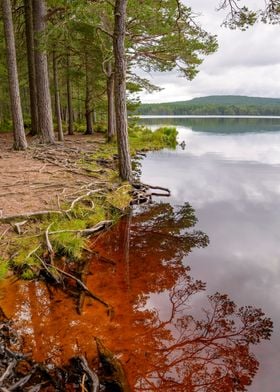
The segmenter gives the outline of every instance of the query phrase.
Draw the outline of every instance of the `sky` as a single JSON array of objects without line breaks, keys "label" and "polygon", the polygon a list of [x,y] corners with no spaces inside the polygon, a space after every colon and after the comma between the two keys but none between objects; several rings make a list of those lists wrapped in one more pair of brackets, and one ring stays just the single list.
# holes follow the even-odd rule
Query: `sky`
[{"label": "sky", "polygon": [[[161,92],[149,93],[141,93],[140,97],[142,102],[166,102],[186,100],[201,96],[216,95],[240,95],[280,98],[280,25],[267,25],[259,23],[245,31],[231,30],[221,26],[226,15],[224,11],[216,12],[220,0],[182,0],[186,5],[191,6],[194,12],[198,14],[197,19],[203,28],[209,32],[216,34],[218,38],[219,48],[217,52],[207,57],[199,68],[200,72],[192,82],[183,78],[175,71],[163,73],[153,72],[149,74],[141,72],[141,76],[148,78],[151,82],[163,88]],[[248,0],[246,4],[261,8],[265,0]]]}]

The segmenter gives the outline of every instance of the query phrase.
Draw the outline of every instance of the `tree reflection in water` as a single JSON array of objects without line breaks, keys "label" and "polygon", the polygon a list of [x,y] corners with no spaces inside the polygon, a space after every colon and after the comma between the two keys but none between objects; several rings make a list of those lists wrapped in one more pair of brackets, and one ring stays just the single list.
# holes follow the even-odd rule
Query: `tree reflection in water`
[{"label": "tree reflection in water", "polygon": [[[182,392],[220,392],[245,391],[256,373],[259,363],[251,352],[251,346],[269,338],[272,330],[272,322],[258,309],[251,307],[238,308],[227,295],[217,293],[207,299],[205,283],[190,276],[190,268],[184,265],[183,260],[195,248],[208,246],[208,236],[194,228],[197,222],[194,211],[188,203],[176,208],[164,203],[148,206],[136,214],[125,217],[107,233],[100,236],[92,245],[99,254],[93,257],[88,266],[87,286],[111,304],[115,313],[113,318],[108,317],[103,306],[89,299],[85,300],[83,316],[78,315],[72,300],[60,291],[53,291],[51,297],[43,282],[16,283],[5,286],[6,295],[0,301],[6,314],[14,321],[15,327],[24,338],[26,351],[32,351],[34,359],[61,366],[75,355],[86,355],[90,363],[97,357],[93,336],[99,337],[107,347],[118,355],[122,362],[133,390],[139,392],[149,391]],[[202,302],[205,309],[201,310]]]},{"label": "tree reflection in water", "polygon": [[[127,304],[132,304],[132,309],[126,308],[128,319],[124,328],[130,328],[130,339],[126,340],[123,348],[130,352],[127,367],[133,370],[133,380],[129,377],[136,391],[217,392],[244,391],[251,383],[259,365],[258,361],[250,351],[250,345],[259,343],[263,339],[269,339],[272,329],[272,322],[261,310],[249,306],[238,308],[227,295],[217,293],[208,297],[207,307],[202,310],[202,316],[198,316],[198,310],[193,305],[195,295],[201,295],[205,289],[206,284],[191,277],[189,267],[184,266],[182,259],[194,248],[207,246],[208,238],[203,232],[191,229],[197,222],[194,211],[189,204],[176,208],[164,203],[149,207],[134,217],[125,218],[119,226],[97,244],[101,251],[106,249],[106,256],[119,259],[118,263],[125,263],[126,294]],[[157,305],[152,305],[153,299]],[[125,306],[123,301],[120,306]]]}]

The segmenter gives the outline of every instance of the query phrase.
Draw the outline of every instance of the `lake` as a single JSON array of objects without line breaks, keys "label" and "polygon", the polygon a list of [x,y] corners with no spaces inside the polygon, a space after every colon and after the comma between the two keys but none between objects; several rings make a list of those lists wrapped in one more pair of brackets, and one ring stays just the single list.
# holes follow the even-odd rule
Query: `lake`
[{"label": "lake", "polygon": [[[185,141],[185,149],[179,145],[176,150],[165,150],[148,153],[146,157],[135,163],[144,183],[166,187],[171,190],[171,197],[154,197],[153,204],[136,207],[107,232],[92,240],[91,248],[95,251],[86,262],[86,283],[90,290],[108,302],[114,311],[109,314],[103,305],[85,297],[82,304],[82,314],[77,313],[77,304],[63,291],[46,286],[43,282],[22,282],[13,280],[0,283],[0,304],[23,339],[25,352],[31,352],[35,360],[46,362],[49,366],[65,364],[73,355],[85,355],[93,368],[97,354],[94,337],[98,337],[121,361],[133,391],[178,392],[231,392],[235,391],[268,392],[279,392],[280,334],[280,246],[280,119],[255,118],[144,118],[141,123],[157,128],[162,125],[177,126],[179,142]],[[272,327],[270,317],[275,325],[270,337]]]},{"label": "lake", "polygon": [[239,305],[253,305],[261,308],[274,322],[274,331],[271,341],[263,343],[254,349],[261,366],[250,390],[256,392],[278,392],[280,388],[279,374],[280,354],[280,245],[280,120],[276,119],[224,118],[220,119],[206,118],[155,118],[142,119],[142,123],[156,127],[163,125],[173,125],[178,127],[180,143],[183,139],[186,143],[185,151],[179,147],[174,151],[164,151],[149,153],[142,163],[142,178],[143,182],[165,186],[171,189],[172,197],[167,201],[174,205],[181,205],[187,201],[194,209],[199,222],[195,226],[209,235],[209,244],[206,248],[193,250],[183,261],[191,267],[192,275],[207,283],[207,293],[212,295],[215,291],[226,293]]}]

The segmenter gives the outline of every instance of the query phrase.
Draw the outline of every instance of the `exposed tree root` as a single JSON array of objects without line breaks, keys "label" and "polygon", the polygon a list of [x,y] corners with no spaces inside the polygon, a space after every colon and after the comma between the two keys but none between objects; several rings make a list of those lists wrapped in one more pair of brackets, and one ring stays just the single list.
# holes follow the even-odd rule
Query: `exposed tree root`
[{"label": "exposed tree root", "polygon": [[[159,186],[154,186],[137,182],[139,183],[132,183],[133,190],[132,193],[132,200],[131,204],[133,205],[146,204],[151,202],[152,200],[152,196],[165,197],[170,197],[171,193],[169,189]],[[159,192],[150,192],[150,189],[161,190],[163,191],[163,193]]]},{"label": "exposed tree root", "polygon": [[[26,219],[28,220],[29,218],[34,219],[40,218],[44,216],[61,215],[70,213],[78,202],[92,195],[100,192],[104,190],[100,188],[101,189],[89,190],[84,194],[78,197],[74,200],[72,202],[69,208],[65,210],[45,210],[41,211],[29,212],[22,214],[20,214],[12,215],[4,217],[0,217],[0,222],[4,223],[7,222],[11,222],[15,220],[22,219]],[[18,226],[24,223],[21,222],[16,224],[14,226]]]}]

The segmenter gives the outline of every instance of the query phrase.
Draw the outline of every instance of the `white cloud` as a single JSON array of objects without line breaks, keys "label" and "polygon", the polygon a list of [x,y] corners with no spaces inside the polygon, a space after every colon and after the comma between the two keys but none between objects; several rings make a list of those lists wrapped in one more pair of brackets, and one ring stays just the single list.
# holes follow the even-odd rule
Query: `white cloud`
[{"label": "white cloud", "polygon": [[[150,77],[152,82],[165,89],[161,92],[150,94],[141,94],[142,102],[160,102],[184,100],[199,96],[225,94],[232,94],[256,96],[280,97],[280,42],[279,25],[274,26],[259,24],[244,32],[237,30],[230,30],[220,26],[225,16],[225,12],[218,12],[214,9],[218,6],[218,0],[184,0],[185,4],[190,6],[201,15],[198,18],[204,28],[218,36],[219,48],[215,54],[207,57],[201,67],[198,76],[191,82],[178,76],[178,72],[162,73],[152,73]],[[256,0],[249,3],[260,8],[263,4],[263,0]]]}]

